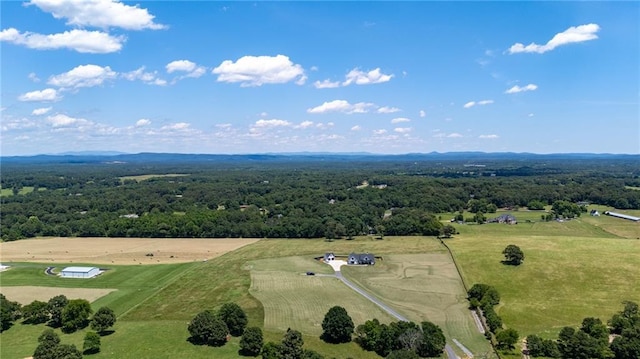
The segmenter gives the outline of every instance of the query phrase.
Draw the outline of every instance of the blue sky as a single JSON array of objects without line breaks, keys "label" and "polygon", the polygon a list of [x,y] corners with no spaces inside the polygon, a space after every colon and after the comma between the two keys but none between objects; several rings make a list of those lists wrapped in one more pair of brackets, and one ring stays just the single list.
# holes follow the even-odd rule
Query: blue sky
[{"label": "blue sky", "polygon": [[86,151],[209,153],[326,152],[415,153],[465,151],[555,153],[579,152],[640,154],[640,2],[241,2],[177,1],[33,0],[1,2],[1,148],[3,156]]}]

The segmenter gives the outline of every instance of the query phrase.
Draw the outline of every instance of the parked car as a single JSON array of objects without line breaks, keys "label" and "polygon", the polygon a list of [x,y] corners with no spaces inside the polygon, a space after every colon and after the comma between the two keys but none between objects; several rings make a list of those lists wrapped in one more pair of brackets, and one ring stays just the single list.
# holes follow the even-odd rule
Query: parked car
[{"label": "parked car", "polygon": [[306,275],[311,276],[315,275],[315,273],[314,272],[308,271],[307,273],[306,271]]}]

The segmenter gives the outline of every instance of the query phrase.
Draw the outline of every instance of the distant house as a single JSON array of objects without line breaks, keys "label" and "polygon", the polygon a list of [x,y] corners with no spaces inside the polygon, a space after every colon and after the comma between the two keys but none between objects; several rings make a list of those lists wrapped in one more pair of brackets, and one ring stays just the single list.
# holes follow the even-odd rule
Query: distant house
[{"label": "distant house", "polygon": [[637,217],[629,215],[619,213],[608,211],[607,211],[603,214],[619,218],[635,221],[640,221],[640,217]]},{"label": "distant house", "polygon": [[593,216],[600,216],[599,212],[596,210],[594,209],[590,211],[590,215]]},{"label": "distant house", "polygon": [[60,276],[64,278],[90,278],[94,277],[100,273],[99,268],[95,267],[66,267],[61,271]]},{"label": "distant house", "polygon": [[348,257],[347,263],[351,265],[374,265],[375,263],[375,257],[373,254],[369,253],[351,253]]},{"label": "distant house", "polygon": [[334,253],[327,252],[329,253],[325,253],[324,257],[324,261],[327,262],[335,260],[335,256]]},{"label": "distant house", "polygon": [[513,224],[517,224],[517,220],[516,217],[510,214],[503,214],[499,216],[488,220],[487,222],[490,223],[500,223]]}]

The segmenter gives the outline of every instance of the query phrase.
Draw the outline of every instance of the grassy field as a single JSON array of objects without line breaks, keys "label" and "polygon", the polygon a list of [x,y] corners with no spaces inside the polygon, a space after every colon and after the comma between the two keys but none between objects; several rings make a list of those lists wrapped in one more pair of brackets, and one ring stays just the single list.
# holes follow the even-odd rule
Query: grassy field
[{"label": "grassy field", "polygon": [[[13,195],[13,189],[11,188],[3,188],[1,189],[0,190],[0,197],[14,196]],[[30,186],[25,186],[19,189],[18,195],[22,195],[30,193],[34,191],[34,187]],[[39,188],[39,190],[45,190],[45,188]]]},{"label": "grassy field", "polygon": [[435,323],[441,327],[452,345],[451,339],[455,338],[473,352],[477,354],[489,352],[491,349],[483,335],[479,332],[468,309],[468,303],[466,299],[466,293],[450,256],[442,247],[441,252],[434,252],[422,254],[405,254],[389,255],[382,261],[378,261],[374,267],[342,267],[344,275],[372,293],[397,310],[407,318],[418,323],[427,320]]},{"label": "grassy field", "polygon": [[[383,258],[374,267],[344,268],[345,275],[389,303],[410,319],[417,321],[427,319],[440,324],[449,337],[458,339],[475,352],[481,352],[486,343],[478,336],[465,308],[464,293],[444,249],[434,237],[386,237],[381,241],[369,236],[350,241],[298,240],[260,240],[209,260],[177,264],[133,265],[106,264],[107,272],[92,280],[70,280],[44,275],[47,263],[14,262],[12,269],[0,273],[1,288],[26,285],[59,288],[105,288],[118,289],[92,302],[94,309],[107,305],[119,315],[115,333],[103,338],[103,352],[94,357],[166,358],[175,357],[205,358],[237,358],[238,344],[236,337],[223,348],[200,347],[188,343],[187,323],[199,312],[205,309],[217,310],[224,302],[236,302],[247,312],[250,325],[264,327],[266,340],[279,341],[287,327],[304,331],[306,346],[330,357],[372,358],[375,354],[362,351],[356,344],[326,345],[318,339],[320,322],[330,305],[343,305],[358,323],[370,317],[387,321],[377,308],[355,296],[333,278],[302,275],[307,271],[330,275],[332,269],[312,259],[327,252],[346,255],[351,252],[371,252]],[[515,211],[519,225],[455,225],[460,233],[448,241],[467,283],[484,282],[498,287],[503,299],[498,311],[508,327],[514,327],[523,335],[534,333],[552,338],[562,326],[579,324],[583,317],[597,316],[605,320],[621,308],[620,301],[640,299],[640,271],[637,264],[640,257],[639,224],[606,216],[596,217],[585,215],[577,220],[562,222],[539,222],[541,211]],[[18,324],[1,334],[0,358],[23,358],[33,354],[37,336],[45,327]],[[500,264],[504,247],[512,243],[520,246],[527,257],[520,268]],[[62,342],[81,344],[83,332],[62,336]],[[60,267],[72,263],[55,263]],[[442,214],[445,222],[450,214]],[[74,259],[73,265],[83,265]]]},{"label": "grassy field", "polygon": [[[548,338],[555,337],[562,326],[578,326],[582,319],[589,316],[600,317],[604,322],[615,312],[621,309],[623,300],[638,300],[640,296],[640,270],[637,265],[640,254],[640,242],[635,237],[638,223],[603,216],[599,217],[584,216],[584,218],[563,222],[521,223],[512,226],[495,224],[475,225],[456,225],[460,234],[447,242],[461,268],[464,278],[468,284],[485,283],[495,286],[502,295],[502,301],[497,310],[507,326],[517,329],[521,335],[538,334]],[[509,244],[517,244],[525,253],[525,263],[519,267],[507,266],[500,263],[504,258],[500,252]]]},{"label": "grassy field", "polygon": [[[166,358],[179,356],[197,358],[203,357],[237,358],[237,339],[222,348],[197,347],[187,342],[187,325],[194,315],[205,309],[216,309],[225,302],[233,301],[243,307],[247,313],[250,325],[263,326],[265,317],[264,306],[250,292],[252,268],[258,268],[267,271],[280,267],[277,257],[300,257],[290,260],[306,270],[312,266],[319,273],[330,270],[310,259],[328,252],[347,254],[353,251],[360,252],[368,251],[382,256],[402,250],[407,253],[422,253],[442,249],[434,238],[414,237],[401,237],[376,240],[370,237],[365,237],[350,241],[296,240],[262,240],[205,262],[194,262],[181,264],[151,265],[109,266],[110,270],[99,277],[85,281],[70,281],[43,274],[47,264],[31,263],[13,263],[13,268],[0,274],[2,286],[32,285],[53,287],[108,288],[119,289],[91,303],[94,309],[105,305],[111,307],[118,316],[115,333],[103,339],[103,353],[94,357]],[[2,334],[1,358],[22,358],[31,355],[36,345],[36,338],[45,327],[18,324]],[[316,329],[311,334],[305,333],[305,346],[331,357],[371,358],[376,355],[362,350],[355,344],[327,345],[320,341]],[[266,328],[265,337],[269,340],[280,341],[284,332]],[[80,344],[83,332],[71,335],[63,335],[61,341]],[[331,293],[319,290],[329,299]],[[334,303],[345,305],[350,304],[346,301]],[[307,278],[296,274],[297,279]]]},{"label": "grassy field", "polygon": [[[283,332],[290,327],[305,333],[319,336],[322,332],[321,324],[324,316],[331,307],[339,305],[345,308],[353,320],[355,325],[363,324],[366,320],[377,318],[381,321],[387,323],[394,319],[372,303],[349,288],[335,277],[321,276],[320,273],[333,273],[331,267],[309,257],[286,257],[282,258],[252,261],[250,264],[252,281],[250,293],[262,303],[265,312],[264,323],[265,329]],[[314,276],[306,276],[305,271],[313,271],[320,274]]]},{"label": "grassy field", "polygon": [[190,176],[188,175],[190,174],[146,174],[144,175],[126,176],[120,177],[121,182],[123,182],[127,180],[134,180],[138,182],[144,181],[147,180],[154,178],[178,177]]}]

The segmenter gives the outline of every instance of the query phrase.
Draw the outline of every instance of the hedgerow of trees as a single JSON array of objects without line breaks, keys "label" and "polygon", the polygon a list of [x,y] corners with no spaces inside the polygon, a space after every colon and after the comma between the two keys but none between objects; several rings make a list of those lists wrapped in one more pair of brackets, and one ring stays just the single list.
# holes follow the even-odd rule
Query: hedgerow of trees
[{"label": "hedgerow of trees", "polygon": [[420,357],[436,357],[441,355],[446,344],[446,340],[440,327],[430,322],[422,322],[420,326],[413,322],[404,322],[406,321],[393,322],[388,325],[380,323],[377,319],[372,319],[358,326],[355,331],[356,337],[355,341],[365,350],[375,352],[382,357],[386,357],[395,352],[394,356],[402,354],[407,355],[409,351]]}]

